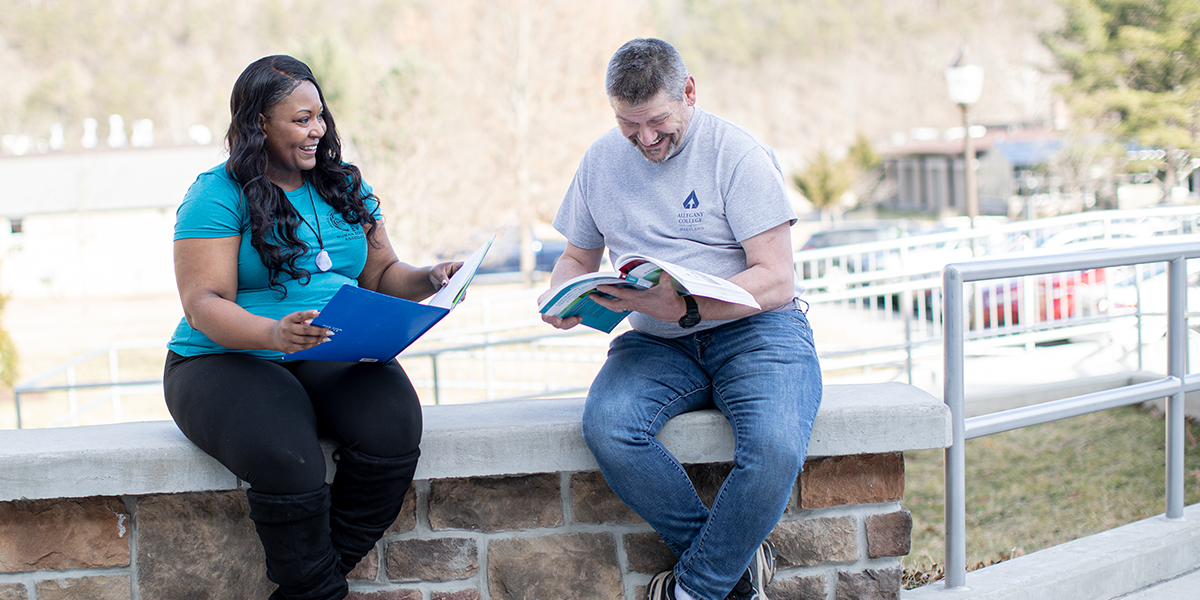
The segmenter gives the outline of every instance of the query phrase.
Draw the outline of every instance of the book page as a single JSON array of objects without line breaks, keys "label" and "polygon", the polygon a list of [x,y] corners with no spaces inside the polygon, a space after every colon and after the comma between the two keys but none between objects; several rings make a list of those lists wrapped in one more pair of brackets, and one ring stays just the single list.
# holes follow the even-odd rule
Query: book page
[{"label": "book page", "polygon": [[495,239],[495,235],[474,252],[453,275],[447,284],[440,289],[428,302],[429,306],[451,309],[461,301],[467,288]]},{"label": "book page", "polygon": [[618,267],[622,272],[637,273],[641,277],[657,281],[657,275],[647,270],[646,263],[652,263],[668,273],[677,284],[677,290],[681,287],[689,294],[747,306],[757,309],[762,309],[752,295],[744,289],[728,280],[647,256],[627,253],[618,259]]}]

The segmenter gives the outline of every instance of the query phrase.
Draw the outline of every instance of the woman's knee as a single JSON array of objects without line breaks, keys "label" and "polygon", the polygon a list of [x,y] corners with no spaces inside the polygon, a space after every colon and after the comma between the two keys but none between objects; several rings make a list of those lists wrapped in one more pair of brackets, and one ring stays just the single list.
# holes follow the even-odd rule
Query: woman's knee
[{"label": "woman's knee", "polygon": [[378,412],[367,414],[360,414],[340,419],[337,433],[345,445],[365,454],[378,457],[387,458],[406,456],[418,450],[421,440],[423,425],[421,410],[414,397],[411,401],[399,400]]},{"label": "woman's knee", "polygon": [[279,444],[263,444],[261,448],[245,450],[239,460],[243,466],[240,470],[245,473],[243,477],[252,487],[262,493],[281,494],[295,494],[311,492],[320,488],[325,482],[327,470],[325,456],[319,446],[306,449],[281,443]]}]

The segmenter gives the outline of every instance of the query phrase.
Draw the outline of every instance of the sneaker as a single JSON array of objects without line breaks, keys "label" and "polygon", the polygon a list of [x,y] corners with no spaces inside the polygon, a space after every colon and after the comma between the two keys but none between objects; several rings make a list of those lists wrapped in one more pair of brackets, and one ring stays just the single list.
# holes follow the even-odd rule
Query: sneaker
[{"label": "sneaker", "polygon": [[769,600],[765,592],[766,587],[773,579],[776,569],[776,553],[774,545],[769,541],[765,541],[756,551],[749,566],[737,583],[732,591],[727,595],[726,600]]},{"label": "sneaker", "polygon": [[767,600],[765,593],[765,588],[773,579],[776,569],[776,549],[772,542],[765,540],[755,554],[748,569],[753,587],[758,594],[760,600]]},{"label": "sneaker", "polygon": [[647,600],[675,600],[674,587],[675,589],[675,579],[673,570],[668,570],[655,575],[650,582],[648,589]]}]

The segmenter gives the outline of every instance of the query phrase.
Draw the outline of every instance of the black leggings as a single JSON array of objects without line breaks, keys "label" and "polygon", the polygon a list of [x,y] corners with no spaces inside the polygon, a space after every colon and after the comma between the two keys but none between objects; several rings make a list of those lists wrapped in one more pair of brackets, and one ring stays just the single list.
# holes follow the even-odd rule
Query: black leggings
[{"label": "black leggings", "polygon": [[373,456],[388,458],[409,455],[418,449],[422,428],[421,408],[415,390],[397,361],[382,364],[311,361],[277,362],[234,353],[184,357],[169,351],[165,364],[164,382],[166,402],[171,415],[185,436],[260,493],[297,494],[318,490],[325,482],[327,465],[318,438],[331,438],[339,445]]}]

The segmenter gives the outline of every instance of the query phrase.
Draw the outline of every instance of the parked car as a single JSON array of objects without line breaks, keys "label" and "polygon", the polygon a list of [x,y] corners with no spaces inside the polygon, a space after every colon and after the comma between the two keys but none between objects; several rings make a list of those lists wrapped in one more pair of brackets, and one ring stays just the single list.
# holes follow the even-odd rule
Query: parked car
[{"label": "parked car", "polygon": [[1106,274],[1105,269],[1094,269],[1081,272],[1059,273],[1026,278],[1018,278],[980,284],[980,303],[971,302],[969,308],[971,316],[972,329],[1022,325],[1021,306],[1026,300],[1026,285],[1034,286],[1032,297],[1033,305],[1026,308],[1026,316],[1036,310],[1035,322],[1053,321],[1079,316],[1082,301],[1091,299],[1090,289],[1099,289],[1103,287]]},{"label": "parked car", "polygon": [[[496,234],[496,238],[476,274],[483,275],[514,274],[520,272],[520,236],[515,230],[505,230]],[[534,254],[534,272],[550,273],[556,262],[566,248],[567,241],[558,239],[540,239],[534,238],[530,246]],[[478,243],[465,249],[457,249],[437,253],[438,261],[463,260],[480,244],[493,234],[489,231],[486,236],[480,235]]]},{"label": "parked car", "polygon": [[[845,246],[897,239],[911,233],[905,222],[877,221],[863,221],[861,222],[848,222],[813,234],[801,248],[801,252],[839,246]],[[803,254],[799,258],[802,263],[801,273],[802,279],[811,279],[825,276],[831,269],[852,273],[886,269],[898,253],[882,251],[864,253],[855,257],[834,256],[812,260],[804,260]]]},{"label": "parked car", "polygon": [[[508,241],[504,243],[498,238],[486,256],[477,273],[482,274],[511,273],[520,272],[520,248],[519,241]],[[562,254],[566,247],[566,241],[560,240],[544,240],[534,239],[531,244],[535,259],[533,271],[538,272],[551,272],[557,260]]]}]

